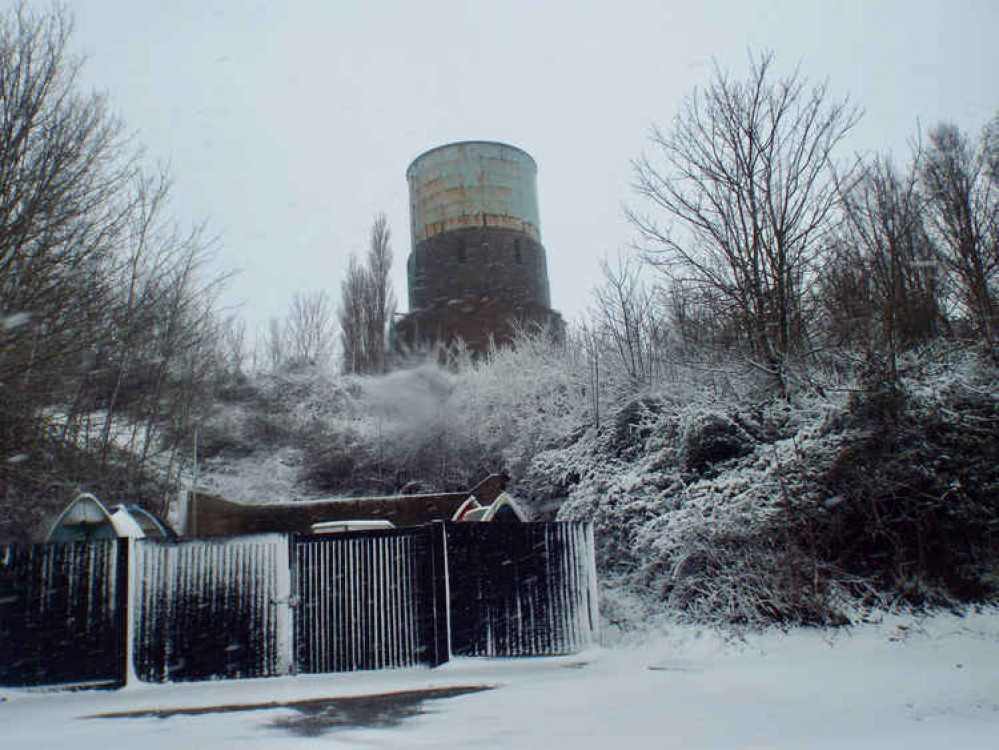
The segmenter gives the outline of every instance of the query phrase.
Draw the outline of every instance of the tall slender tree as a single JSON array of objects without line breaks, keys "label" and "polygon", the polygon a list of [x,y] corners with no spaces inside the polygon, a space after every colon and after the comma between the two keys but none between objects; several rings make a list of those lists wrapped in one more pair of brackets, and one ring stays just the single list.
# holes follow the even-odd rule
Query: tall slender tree
[{"label": "tall slender tree", "polygon": [[343,372],[348,373],[384,373],[386,366],[386,336],[394,308],[394,295],[389,277],[392,259],[390,244],[390,233],[385,215],[380,213],[375,218],[371,232],[367,262],[364,266],[352,255],[349,261],[346,274],[341,284],[341,297],[338,313],[341,335]]},{"label": "tall slender tree", "polygon": [[380,213],[375,216],[371,231],[367,265],[368,279],[368,288],[365,306],[367,354],[367,367],[370,372],[384,372],[386,367],[386,335],[395,306],[394,294],[389,276],[393,257],[390,242],[391,237],[385,214]]}]

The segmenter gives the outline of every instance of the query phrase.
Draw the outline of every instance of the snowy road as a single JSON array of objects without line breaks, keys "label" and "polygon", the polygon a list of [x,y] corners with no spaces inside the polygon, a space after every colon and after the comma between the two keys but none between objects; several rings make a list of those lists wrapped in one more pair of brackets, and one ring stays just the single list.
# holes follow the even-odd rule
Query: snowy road
[{"label": "snowy road", "polygon": [[[38,693],[0,689],[0,746],[7,750],[85,749],[308,748],[611,748],[903,748],[907,750],[996,748],[999,735],[999,611],[965,617],[939,616],[924,621],[900,620],[848,630],[771,633],[734,644],[680,629],[637,647],[596,650],[576,657],[504,661],[458,660],[438,669],[130,688],[116,692]],[[199,709],[159,717],[85,718],[94,714],[179,709]],[[321,700],[401,691],[407,695],[345,702]],[[201,710],[299,702],[303,705],[250,710]],[[444,688],[493,686],[492,690],[448,692]],[[411,694],[423,688],[438,691],[425,697]]]}]

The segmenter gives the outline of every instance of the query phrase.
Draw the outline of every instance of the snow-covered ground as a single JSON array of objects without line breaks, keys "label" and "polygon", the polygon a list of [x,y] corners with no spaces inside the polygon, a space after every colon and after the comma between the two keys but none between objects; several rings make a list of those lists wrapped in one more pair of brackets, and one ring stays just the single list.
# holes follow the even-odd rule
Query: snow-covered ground
[{"label": "snow-covered ground", "polygon": [[[8,749],[219,748],[451,747],[498,748],[789,748],[968,749],[999,747],[999,610],[964,616],[940,615],[925,619],[895,618],[850,629],[774,632],[727,640],[711,633],[673,627],[654,637],[558,659],[456,660],[443,668],[164,686],[135,686],[120,691],[44,692],[0,690],[0,746]],[[319,704],[251,710],[176,714],[169,717],[87,718],[96,714],[280,703],[461,686],[488,686],[492,689],[418,703],[412,696],[331,705],[325,714]]]}]

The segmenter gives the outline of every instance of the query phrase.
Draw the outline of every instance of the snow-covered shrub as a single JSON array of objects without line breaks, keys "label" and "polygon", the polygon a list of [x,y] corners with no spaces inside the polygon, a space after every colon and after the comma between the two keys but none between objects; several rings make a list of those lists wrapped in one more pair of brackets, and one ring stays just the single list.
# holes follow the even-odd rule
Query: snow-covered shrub
[{"label": "snow-covered shrub", "polygon": [[311,436],[306,443],[303,474],[301,478],[310,488],[320,493],[349,494],[357,484],[356,473],[364,470],[368,462],[367,445],[355,431],[348,429],[330,430]]},{"label": "snow-covered shrub", "polygon": [[[643,596],[679,616],[703,622],[760,624],[777,621],[835,622],[836,614],[821,605],[827,590],[825,576],[816,584],[810,551],[802,547],[799,531],[800,519],[817,508],[821,493],[807,481],[813,462],[831,461],[836,452],[828,437],[814,436],[804,448],[789,438],[772,443],[758,442],[746,435],[742,439],[744,456],[731,458],[716,471],[693,479],[683,464],[684,456],[678,445],[658,447],[633,460],[623,461],[599,479],[587,477],[575,487],[559,515],[561,519],[590,519],[596,524],[600,572],[639,596]],[[677,431],[678,417],[673,414],[661,429]],[[699,409],[686,419],[694,423],[706,413]],[[740,418],[745,422],[753,417],[747,413]]]},{"label": "snow-covered shrub", "polygon": [[818,521],[815,531],[827,556],[849,575],[875,581],[881,589],[894,591],[914,603],[988,597],[996,595],[995,572],[999,566],[995,521],[999,514],[999,395],[996,391],[994,368],[969,380],[966,367],[963,373],[938,374],[934,388],[925,374],[885,405],[882,394],[876,394],[872,404],[858,398],[851,416],[861,431],[857,438],[842,449],[821,479],[836,501]]},{"label": "snow-covered shrub", "polygon": [[211,418],[205,421],[198,431],[198,448],[199,458],[208,459],[222,455],[227,457],[238,458],[250,455],[261,446],[255,435],[250,423],[258,417],[255,413],[239,405],[225,404],[222,408],[217,408]]},{"label": "snow-covered shrub", "polygon": [[[559,467],[570,479],[559,518],[593,520],[597,534],[599,568],[605,581],[677,616],[696,621],[759,626],[771,623],[838,623],[869,606],[918,606],[997,597],[999,560],[995,521],[999,514],[999,395],[995,368],[982,358],[953,355],[934,364],[924,356],[904,361],[904,378],[896,392],[799,388],[792,399],[747,403],[738,399],[718,400],[708,408],[701,399],[674,409],[646,410],[648,424],[632,431],[634,442],[622,450],[615,428],[585,435],[571,455],[557,449],[537,457],[536,468]],[[698,462],[692,446],[704,437],[712,450],[719,435],[725,451]],[[629,422],[633,407],[609,420],[613,426]]]},{"label": "snow-covered shrub", "polygon": [[695,473],[701,473],[717,464],[746,455],[751,450],[752,440],[743,428],[726,415],[715,412],[703,412],[694,415],[687,424],[684,432],[681,449],[681,460],[684,470]]},{"label": "snow-covered shrub", "polygon": [[770,622],[831,622],[838,618],[822,604],[828,581],[820,562],[802,539],[802,529],[821,501],[821,490],[807,480],[812,465],[828,460],[835,450],[823,440],[797,445],[792,439],[770,444],[758,444],[750,455],[735,461],[717,474],[679,488],[671,499],[674,510],[646,524],[635,539],[637,553],[645,565],[637,572],[640,581],[655,588],[669,606],[693,619],[755,624]]},{"label": "snow-covered shrub", "polygon": [[681,411],[676,400],[670,398],[663,393],[652,394],[644,393],[628,400],[612,414],[608,448],[619,456],[641,453],[649,449],[648,440],[672,440],[676,434],[675,426]]},{"label": "snow-covered shrub", "polygon": [[[350,476],[342,475],[336,486],[346,492],[393,492],[417,481],[422,489],[450,490],[472,486],[489,473],[503,472],[515,486],[533,458],[550,446],[565,442],[567,435],[578,434],[588,412],[579,365],[572,349],[542,332],[518,335],[512,347],[494,350],[480,360],[458,355],[447,369],[430,360],[383,376],[347,378],[350,401],[340,418],[325,421],[317,433],[319,451],[310,451],[309,476],[312,480],[323,475],[322,463],[343,452],[334,433],[347,429],[355,435],[349,449],[351,464]],[[328,491],[334,487],[326,481],[314,485]]]},{"label": "snow-covered shrub", "polygon": [[577,430],[587,417],[588,407],[585,391],[586,372],[577,350],[554,340],[544,332],[530,334],[522,332],[516,338],[512,346],[494,351],[462,372],[452,403],[454,419],[478,440],[486,451],[501,456],[509,472],[519,475],[537,452],[560,441]]}]

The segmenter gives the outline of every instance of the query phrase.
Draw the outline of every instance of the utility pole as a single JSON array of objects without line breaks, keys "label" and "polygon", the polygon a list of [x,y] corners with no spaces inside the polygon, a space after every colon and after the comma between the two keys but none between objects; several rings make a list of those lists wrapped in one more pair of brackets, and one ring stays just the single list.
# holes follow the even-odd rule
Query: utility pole
[{"label": "utility pole", "polygon": [[186,511],[185,516],[185,526],[192,533],[195,529],[196,498],[198,483],[198,457],[199,425],[195,423],[193,435],[193,468],[192,487],[188,494]]}]

